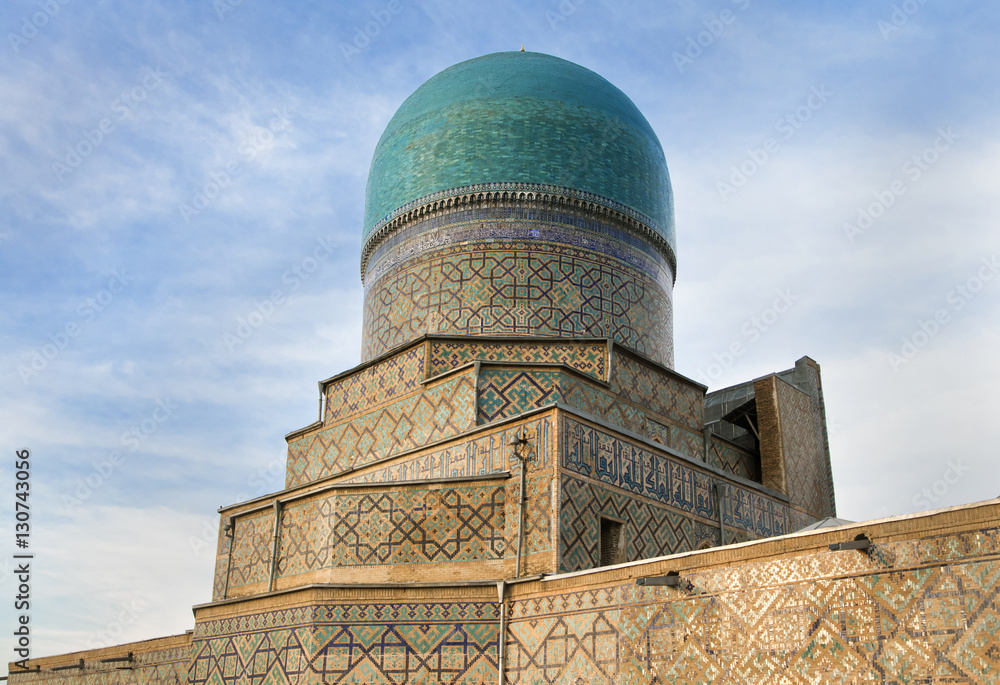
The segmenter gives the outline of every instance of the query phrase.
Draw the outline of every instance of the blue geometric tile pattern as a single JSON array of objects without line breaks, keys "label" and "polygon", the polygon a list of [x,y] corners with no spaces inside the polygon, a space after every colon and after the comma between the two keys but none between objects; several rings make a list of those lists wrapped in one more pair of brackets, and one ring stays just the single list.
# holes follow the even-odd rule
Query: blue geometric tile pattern
[{"label": "blue geometric tile pattern", "polygon": [[[561,462],[565,470],[585,477],[596,484],[603,484],[647,500],[670,506],[676,510],[710,521],[718,521],[717,501],[713,489],[715,477],[571,418],[566,418],[566,451]],[[735,484],[728,484],[725,490],[723,519],[727,528],[742,530],[753,538],[772,537],[794,531],[815,519],[774,499]]]},{"label": "blue geometric tile pattern", "polygon": [[672,270],[658,254],[655,259],[612,237],[590,234],[572,225],[573,217],[566,217],[567,226],[537,221],[503,220],[498,216],[486,222],[466,219],[460,212],[447,217],[453,222],[436,234],[437,243],[422,240],[422,224],[401,229],[398,236],[406,241],[376,254],[369,263],[366,280],[362,340],[362,359],[370,359],[426,334],[481,336],[530,336],[611,338],[669,367],[673,364],[672,327]]},{"label": "blue geometric tile pattern", "polygon": [[362,602],[304,607],[243,615],[236,618],[201,622],[196,627],[189,685],[286,685],[294,683],[353,683],[360,684],[447,683],[451,685],[477,685],[495,680],[497,671],[498,604],[481,602],[406,603]]}]

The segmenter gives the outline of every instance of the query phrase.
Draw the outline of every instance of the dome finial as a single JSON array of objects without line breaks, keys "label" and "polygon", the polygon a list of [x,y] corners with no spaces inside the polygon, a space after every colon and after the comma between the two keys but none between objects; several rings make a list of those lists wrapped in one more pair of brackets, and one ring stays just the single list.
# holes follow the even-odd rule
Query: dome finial
[{"label": "dome finial", "polygon": [[522,43],[521,49],[520,50],[521,52],[525,52],[524,44]]}]

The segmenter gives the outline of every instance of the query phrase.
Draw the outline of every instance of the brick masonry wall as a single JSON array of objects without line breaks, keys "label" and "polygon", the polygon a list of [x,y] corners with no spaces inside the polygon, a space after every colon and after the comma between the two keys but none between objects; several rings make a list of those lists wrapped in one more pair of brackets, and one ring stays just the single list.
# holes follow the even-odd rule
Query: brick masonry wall
[{"label": "brick masonry wall", "polygon": [[[1000,531],[1000,502],[845,529],[683,556],[671,560],[637,565],[515,588],[507,647],[508,682],[522,684],[784,683],[851,684],[955,683],[985,685],[1000,683]],[[851,539],[862,530],[876,543],[870,552],[827,550],[827,544]],[[681,572],[681,588],[636,586],[637,577],[665,574],[672,569]]]},{"label": "brick masonry wall", "polygon": [[[8,683],[20,685],[123,685],[186,684],[192,656],[192,636],[189,632],[181,635],[160,638],[99,649],[31,660],[29,664],[32,668],[39,667],[38,671],[23,672],[11,664]],[[85,661],[83,668],[52,671],[51,668],[78,664],[81,658]],[[130,652],[133,656],[133,661],[120,661],[101,664],[101,659],[125,659]]]},{"label": "brick masonry wall", "polygon": [[[931,684],[997,685],[1000,678],[1000,500],[980,504],[721,548],[510,586],[507,591],[506,672],[509,683],[520,685],[650,685],[666,683]],[[195,634],[33,661],[42,672],[12,673],[11,685],[32,685],[43,680],[52,685],[299,683],[446,683],[472,685],[496,682],[500,617],[497,590],[491,585],[473,587],[318,588],[196,608]],[[118,671],[96,662],[135,649],[137,664],[135,671]],[[852,539],[863,532],[874,542],[869,551],[829,551],[828,544]],[[680,572],[681,587],[637,586],[636,579],[670,572]],[[84,657],[85,671],[50,671],[51,667],[75,662]]]},{"label": "brick masonry wall", "polygon": [[835,511],[832,505],[832,485],[829,481],[828,461],[823,444],[823,428],[812,398],[804,392],[779,378],[775,384],[780,415],[781,438],[783,442],[783,453],[785,457],[785,470],[788,493],[794,503],[821,516],[833,516]]}]

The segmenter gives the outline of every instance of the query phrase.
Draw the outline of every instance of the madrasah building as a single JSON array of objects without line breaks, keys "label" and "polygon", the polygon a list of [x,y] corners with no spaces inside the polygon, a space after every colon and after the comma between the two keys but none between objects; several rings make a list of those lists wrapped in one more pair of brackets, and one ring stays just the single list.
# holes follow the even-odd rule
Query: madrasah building
[{"label": "madrasah building", "polygon": [[320,382],[320,419],[289,434],[285,489],[221,509],[212,602],[193,607],[193,630],[173,636],[9,665],[11,685],[304,685],[308,683],[590,684],[743,683],[1000,683],[1000,500],[858,524],[837,520],[820,367],[806,356],[789,368],[716,392],[674,371],[672,294],[677,267],[672,189],[662,149],[652,127],[626,95],[596,73],[556,57],[523,51],[488,55],[452,66],[424,83],[398,108],[377,145],[368,178],[360,267],[365,290],[361,365]]}]

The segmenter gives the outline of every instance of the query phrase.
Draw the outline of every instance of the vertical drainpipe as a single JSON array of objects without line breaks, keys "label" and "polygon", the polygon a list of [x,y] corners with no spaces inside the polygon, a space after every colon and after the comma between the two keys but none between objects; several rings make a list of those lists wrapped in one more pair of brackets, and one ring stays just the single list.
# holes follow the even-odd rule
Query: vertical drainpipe
[{"label": "vertical drainpipe", "polygon": [[282,504],[280,500],[276,500],[273,504],[274,512],[274,525],[272,541],[272,546],[271,565],[268,584],[268,592],[273,591],[275,584],[278,560],[280,528],[282,511]]},{"label": "vertical drainpipe", "polygon": [[500,616],[500,623],[498,641],[498,685],[504,685],[505,681],[505,653],[506,631],[505,581],[498,581],[497,586]]},{"label": "vertical drainpipe", "polygon": [[[235,516],[230,516],[227,524],[230,526],[228,535],[229,539],[229,551],[227,557],[225,582],[223,590],[222,599],[227,599],[230,578],[232,557],[235,544],[236,524]],[[226,535],[225,530],[223,535]]]},{"label": "vertical drainpipe", "polygon": [[526,459],[520,455],[519,451],[515,451],[515,457],[520,461],[520,481],[519,494],[518,517],[518,525],[515,578],[521,577],[521,561],[523,542],[524,516],[525,504],[526,500],[525,485]]}]

